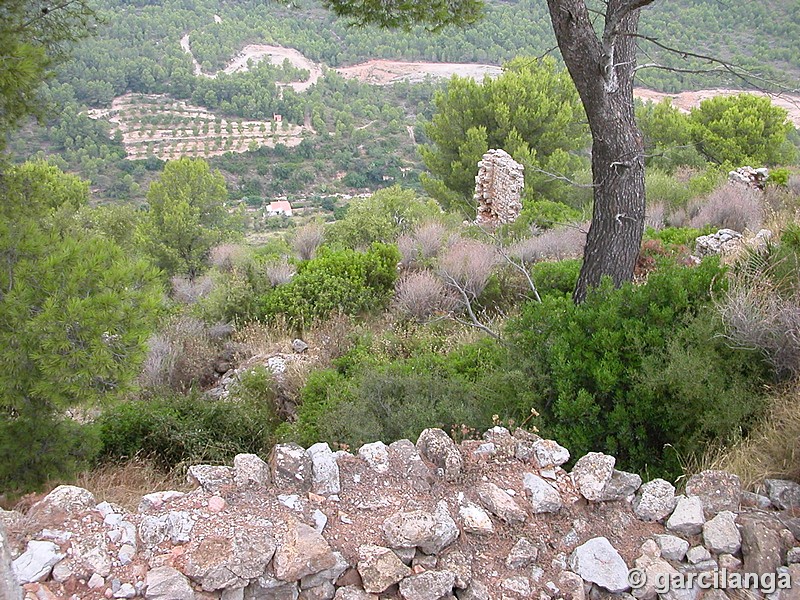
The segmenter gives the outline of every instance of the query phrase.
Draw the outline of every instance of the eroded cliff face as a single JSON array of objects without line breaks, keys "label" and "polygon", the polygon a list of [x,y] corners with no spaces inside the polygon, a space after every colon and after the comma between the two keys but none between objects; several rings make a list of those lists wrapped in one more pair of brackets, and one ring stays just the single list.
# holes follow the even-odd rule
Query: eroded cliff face
[{"label": "eroded cliff face", "polygon": [[[332,599],[402,598],[406,600],[537,598],[597,599],[615,595],[642,598],[724,598],[722,590],[662,590],[657,586],[666,576],[717,572],[774,574],[777,587],[791,575],[797,589],[777,590],[771,599],[797,599],[800,586],[800,521],[793,511],[800,503],[800,484],[771,481],[765,497],[742,491],[736,476],[709,470],[688,481],[685,495],[676,496],[674,487],[663,479],[641,484],[640,476],[616,470],[614,457],[593,452],[578,460],[569,474],[562,467],[570,453],[553,441],[497,427],[484,434],[484,440],[456,444],[441,430],[427,429],[416,442],[372,443],[351,454],[317,444],[308,449],[290,444],[276,446],[266,461],[255,455],[238,455],[231,467],[200,465],[189,468],[189,479],[198,486],[189,493],[165,491],[144,495],[135,514],[105,502],[98,503],[88,490],[61,485],[23,515],[13,512],[0,513],[19,586],[13,582],[0,556],[0,598],[145,598],[151,600]],[[628,580],[632,567],[648,581]]]}]

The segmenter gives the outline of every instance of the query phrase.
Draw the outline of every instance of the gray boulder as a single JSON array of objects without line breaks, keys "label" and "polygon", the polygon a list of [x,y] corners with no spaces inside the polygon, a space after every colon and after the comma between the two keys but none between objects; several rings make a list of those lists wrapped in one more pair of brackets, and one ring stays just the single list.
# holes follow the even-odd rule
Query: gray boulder
[{"label": "gray boulder", "polygon": [[702,529],[704,544],[707,549],[717,554],[735,554],[741,549],[741,535],[736,524],[736,515],[729,511],[723,511],[718,513],[715,517],[704,524]]},{"label": "gray boulder", "polygon": [[624,499],[633,494],[640,488],[642,481],[639,475],[614,469],[610,479],[602,491],[600,497],[600,501],[612,501]]},{"label": "gray boulder", "polygon": [[365,591],[372,593],[382,593],[389,587],[399,582],[405,577],[411,574],[411,569],[404,564],[391,549],[373,545],[364,545],[359,548],[359,561],[357,567],[358,572],[361,577]]},{"label": "gray boulder", "polygon": [[660,549],[660,553],[663,558],[680,562],[683,560],[690,546],[689,542],[676,536],[665,534],[658,534],[653,537]]},{"label": "gray boulder", "polygon": [[401,597],[405,600],[438,600],[444,596],[452,593],[455,579],[455,575],[451,572],[447,571],[426,571],[426,572],[408,577],[402,580],[399,587]]},{"label": "gray boulder", "polygon": [[591,539],[574,550],[569,559],[569,568],[585,581],[593,583],[613,593],[622,593],[630,589],[628,582],[628,569],[624,561],[617,551],[604,536]]},{"label": "gray boulder", "polygon": [[331,568],[337,563],[337,559],[326,540],[313,528],[303,523],[296,523],[289,531],[286,538],[276,551],[274,561],[275,576],[278,580],[290,582],[299,580],[303,577]]},{"label": "gray boulder", "polygon": [[290,491],[305,493],[311,490],[312,484],[312,475],[313,467],[311,458],[302,447],[294,443],[274,445],[267,461],[270,467],[273,483],[282,491]]},{"label": "gray boulder", "polygon": [[519,569],[533,564],[536,560],[538,556],[538,549],[531,541],[526,538],[520,538],[511,549],[505,562],[507,567],[511,569]]},{"label": "gray boulder", "polygon": [[191,484],[200,486],[206,491],[212,494],[219,494],[225,487],[234,485],[233,470],[227,466],[205,465],[194,465],[189,467],[187,474],[187,481]]},{"label": "gray boulder", "polygon": [[478,485],[476,493],[481,504],[492,513],[502,520],[511,523],[523,522],[526,518],[526,512],[512,499],[510,495],[493,483],[488,482]]},{"label": "gray boulder", "polygon": [[89,491],[79,487],[68,485],[60,485],[38,502],[34,504],[28,512],[28,519],[35,521],[40,521],[50,516],[62,515],[93,508],[97,505],[95,498]]},{"label": "gray boulder", "polygon": [[245,487],[251,485],[262,487],[270,485],[270,474],[269,465],[258,456],[254,454],[239,454],[234,457],[233,465],[234,481],[237,487]]},{"label": "gray boulder", "polygon": [[396,457],[397,461],[400,465],[397,472],[404,476],[408,480],[411,487],[417,491],[428,491],[435,479],[429,467],[425,465],[415,445],[407,439],[402,439],[392,443],[388,446],[390,457]]},{"label": "gray boulder", "polygon": [[644,521],[651,521],[660,522],[667,518],[672,512],[676,506],[675,490],[674,486],[666,480],[660,479],[655,479],[641,486],[633,502],[633,508],[634,512],[638,518]]},{"label": "gray boulder", "polygon": [[311,459],[312,465],[312,491],[316,494],[323,496],[337,495],[341,492],[340,473],[336,457],[327,443],[322,442],[313,445],[308,448],[307,453]]},{"label": "gray boulder", "polygon": [[451,516],[444,501],[440,501],[433,513],[421,510],[397,513],[386,520],[382,527],[385,536],[391,548],[408,548],[417,547],[427,554],[437,554],[456,540],[459,535],[459,530]]},{"label": "gray boulder", "polygon": [[539,468],[546,469],[560,466],[569,460],[570,454],[568,450],[553,440],[540,439],[531,442],[533,455]]},{"label": "gray boulder", "polygon": [[442,429],[430,428],[424,430],[420,435],[416,444],[417,449],[421,456],[435,465],[442,473],[445,480],[454,481],[460,476],[463,469],[463,458],[458,448],[451,438]]},{"label": "gray boulder", "polygon": [[534,514],[557,512],[562,508],[563,504],[559,492],[543,479],[532,473],[525,473],[523,476],[523,486],[529,497]]},{"label": "gray boulder", "polygon": [[23,596],[21,587],[16,575],[13,565],[12,557],[7,542],[7,535],[4,524],[0,521],[0,598],[6,598],[9,600],[22,600]]},{"label": "gray boulder", "polygon": [[681,496],[678,500],[676,507],[666,523],[667,529],[671,530],[683,535],[694,535],[700,533],[705,520],[702,501],[699,497],[695,496],[687,497]]},{"label": "gray boulder", "polygon": [[710,518],[722,511],[738,511],[742,489],[738,476],[723,471],[713,470],[708,470],[692,476],[688,481],[686,487],[686,495],[700,498],[706,517]]},{"label": "gray boulder", "polygon": [[779,509],[784,510],[796,508],[800,507],[800,484],[789,480],[767,479],[765,483],[768,497],[774,506]]},{"label": "gray boulder", "polygon": [[23,584],[41,581],[49,577],[54,565],[63,559],[65,555],[61,553],[59,548],[55,543],[48,541],[32,540],[28,542],[26,551],[12,562],[18,583]]},{"label": "gray boulder", "polygon": [[146,586],[145,598],[148,600],[191,600],[195,596],[194,591],[190,585],[189,580],[181,573],[172,567],[166,566],[162,566],[153,569],[148,572],[145,580]]},{"label": "gray boulder", "polygon": [[614,473],[615,457],[595,452],[590,452],[578,460],[573,468],[571,475],[573,483],[580,493],[589,501],[602,501],[604,497],[604,491]]}]

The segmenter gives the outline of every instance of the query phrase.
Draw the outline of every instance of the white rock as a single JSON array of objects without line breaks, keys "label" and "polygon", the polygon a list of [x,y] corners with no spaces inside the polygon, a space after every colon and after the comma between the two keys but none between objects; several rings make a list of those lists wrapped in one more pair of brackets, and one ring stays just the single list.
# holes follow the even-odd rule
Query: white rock
[{"label": "white rock", "polygon": [[534,456],[540,468],[546,468],[555,466],[559,466],[567,462],[570,458],[570,454],[568,450],[553,440],[548,440],[543,439],[532,442]]},{"label": "white rock", "polygon": [[683,535],[696,535],[702,531],[702,527],[705,522],[702,500],[696,496],[692,496],[688,497],[680,496],[677,503],[676,507],[666,523],[667,529],[671,530]]},{"label": "white rock", "polygon": [[464,530],[468,533],[479,535],[489,535],[493,533],[493,524],[490,516],[483,508],[469,501],[465,501],[459,508],[459,515],[461,519]]},{"label": "white rock", "polygon": [[148,572],[146,578],[146,588],[145,598],[148,600],[189,600],[194,598],[194,592],[189,583],[188,578],[174,568],[167,566],[162,566],[153,569]]},{"label": "white rock", "polygon": [[132,584],[128,583],[123,583],[118,590],[113,595],[114,598],[132,598],[138,594]]},{"label": "white rock", "polygon": [[245,487],[249,485],[266,486],[270,484],[270,472],[268,464],[258,456],[254,454],[245,453],[235,455],[233,463],[233,472],[234,482],[238,488]]},{"label": "white rock", "polygon": [[312,463],[312,491],[317,494],[323,496],[327,496],[339,494],[341,490],[340,478],[340,474],[336,456],[331,450],[327,443],[317,443],[308,448],[306,452],[310,456]]},{"label": "white rock", "polygon": [[379,473],[386,473],[389,469],[389,458],[388,447],[383,442],[379,441],[374,443],[365,444],[359,448],[357,454],[363,460],[373,469]]},{"label": "white rock", "polygon": [[656,534],[654,538],[660,549],[662,557],[669,560],[679,561],[683,560],[689,548],[690,544],[685,540],[676,536],[665,534]]},{"label": "white rock", "polygon": [[105,580],[102,576],[95,572],[89,579],[87,584],[90,589],[100,588],[105,586]]},{"label": "white rock", "polygon": [[571,475],[574,484],[578,490],[588,501],[601,501],[604,497],[604,491],[614,473],[615,457],[595,452],[590,452],[578,460],[573,468]]},{"label": "white rock", "polygon": [[655,521],[659,522],[665,519],[671,514],[675,507],[676,503],[674,486],[666,480],[660,479],[655,479],[642,485],[638,492],[634,500],[633,505],[634,512],[639,519],[646,521]]},{"label": "white rock", "polygon": [[628,568],[618,552],[605,537],[596,537],[577,547],[570,557],[569,564],[571,570],[581,576],[584,580],[598,585],[613,593],[621,593],[630,589],[628,582]]},{"label": "white rock", "polygon": [[532,509],[535,514],[556,512],[562,508],[563,504],[559,492],[555,489],[543,479],[532,473],[524,473],[523,478],[523,486],[530,498]]},{"label": "white rock", "polygon": [[12,564],[18,580],[20,584],[42,581],[48,577],[54,565],[64,558],[58,546],[52,542],[32,540],[28,542],[26,551],[15,560]]},{"label": "white rock", "polygon": [[40,501],[34,504],[31,508],[28,514],[29,518],[36,520],[40,520],[44,517],[60,513],[70,513],[93,508],[97,505],[95,499],[91,492],[79,487],[68,485],[60,485],[52,491]]},{"label": "white rock", "polygon": [[707,549],[717,554],[727,553],[728,554],[735,554],[741,549],[741,535],[736,525],[736,515],[729,511],[722,511],[703,525],[703,534],[704,544]]}]

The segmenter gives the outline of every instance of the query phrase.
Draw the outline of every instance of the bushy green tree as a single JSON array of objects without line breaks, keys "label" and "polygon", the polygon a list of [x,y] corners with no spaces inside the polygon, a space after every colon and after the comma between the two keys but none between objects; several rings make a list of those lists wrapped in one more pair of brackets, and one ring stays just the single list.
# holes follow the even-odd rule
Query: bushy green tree
[{"label": "bushy green tree", "polygon": [[231,236],[231,220],[225,205],[227,194],[224,177],[218,172],[212,172],[207,162],[202,159],[184,158],[167,163],[159,179],[153,182],[148,191],[149,213],[138,229],[138,238],[159,267],[169,274],[181,273],[193,278],[201,271],[212,247]]},{"label": "bushy green tree", "polygon": [[768,372],[754,351],[732,350],[721,336],[721,325],[711,304],[711,295],[720,293],[725,280],[716,260],[707,260],[697,267],[681,267],[671,263],[650,274],[646,284],[636,286],[628,284],[615,291],[608,285],[589,295],[582,305],[575,306],[566,296],[544,295],[541,303],[527,305],[521,318],[509,327],[519,358],[529,376],[535,398],[540,397],[541,429],[579,456],[593,450],[615,455],[620,465],[638,472],[674,477],[681,472],[679,459],[701,451],[710,440],[721,440],[746,428],[761,407],[759,388]]},{"label": "bushy green tree", "polygon": [[419,198],[413,190],[404,189],[399,186],[393,186],[378,191],[369,197],[355,199],[350,202],[345,216],[328,227],[325,234],[326,242],[330,247],[356,249],[369,247],[373,242],[386,243],[393,243],[400,234],[410,230],[421,221],[440,215],[441,210],[435,201],[425,198]]},{"label": "bushy green tree", "polygon": [[690,122],[688,116],[673,106],[670,99],[666,99],[659,103],[649,102],[636,105],[636,119],[644,139],[647,167],[654,167],[670,173],[678,166],[702,167],[706,164],[706,160],[695,147],[691,135]]},{"label": "bushy green tree", "polygon": [[[69,432],[76,428],[61,424],[61,411],[73,405],[95,402],[128,389],[139,368],[162,298],[155,270],[146,262],[131,256],[111,240],[84,232],[71,225],[76,209],[88,198],[88,184],[45,163],[32,163],[6,171],[0,178],[0,254],[0,358],[5,366],[0,373],[0,425],[4,432],[36,431],[35,437],[0,436],[0,461],[8,467],[0,471],[0,487],[32,486],[69,465],[72,444],[58,438],[58,432]],[[40,427],[31,427],[28,423],[41,423]]]},{"label": "bushy green tree", "polygon": [[290,282],[278,286],[264,298],[262,308],[265,318],[285,317],[295,327],[302,327],[336,312],[352,315],[385,307],[393,293],[400,253],[395,246],[376,243],[366,252],[357,252],[349,249],[333,251],[323,247],[317,257],[300,265],[297,273]]},{"label": "bushy green tree", "polygon": [[435,95],[436,113],[424,129],[431,142],[421,148],[421,155],[432,176],[423,180],[427,191],[445,207],[470,204],[474,188],[478,162],[486,151],[492,148],[504,149],[526,167],[525,175],[526,189],[550,200],[562,200],[566,187],[551,175],[569,177],[586,164],[586,160],[577,154],[589,144],[588,131],[578,95],[568,74],[549,59],[517,58],[505,65],[502,75],[495,79],[485,78],[481,84],[472,79],[455,77],[451,79],[446,90]]},{"label": "bushy green tree", "polygon": [[792,129],[785,109],[773,105],[768,97],[760,97],[750,94],[741,94],[734,96],[719,96],[702,102],[699,107],[691,111],[689,118],[691,139],[700,153],[712,162],[736,167],[746,165],[758,166],[788,164],[796,159],[797,151],[786,138]]},{"label": "bushy green tree", "polygon": [[4,150],[8,133],[25,117],[31,114],[41,114],[42,102],[38,95],[41,84],[53,74],[53,68],[66,57],[69,43],[87,35],[95,15],[85,0],[48,4],[26,0],[5,0],[0,7],[0,100],[0,151]]}]

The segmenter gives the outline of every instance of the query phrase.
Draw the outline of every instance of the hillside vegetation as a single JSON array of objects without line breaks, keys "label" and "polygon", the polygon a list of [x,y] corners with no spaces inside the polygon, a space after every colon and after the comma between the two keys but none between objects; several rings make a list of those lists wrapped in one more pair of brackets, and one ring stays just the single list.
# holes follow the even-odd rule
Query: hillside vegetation
[{"label": "hillside vegetation", "polygon": [[[441,427],[457,439],[476,437],[494,424],[519,426],[560,440],[576,456],[600,450],[617,456],[620,468],[675,480],[690,466],[718,460],[756,481],[765,474],[797,475],[796,459],[766,447],[754,466],[741,460],[755,440],[796,434],[796,421],[783,398],[795,398],[800,367],[800,188],[797,132],[784,111],[765,98],[743,94],[709,99],[685,113],[666,102],[635,107],[646,150],[647,229],[632,283],[600,286],[580,306],[571,301],[592,211],[589,132],[576,90],[556,58],[531,58],[552,44],[542,3],[494,3],[478,27],[439,36],[347,29],[315,5],[284,6],[199,0],[190,11],[183,2],[102,2],[97,36],[80,45],[43,91],[62,110],[43,125],[5,126],[13,161],[0,163],[0,357],[0,491],[14,495],[75,477],[83,468],[103,474],[131,459],[163,473],[197,462],[223,463],[239,452],[263,453],[278,440],[352,449],[365,442],[415,438],[424,427]],[[743,61],[798,64],[792,18],[767,19],[768,5],[720,8],[718,4],[686,2],[644,14],[658,39],[703,48],[688,32],[704,38],[709,50]],[[235,74],[216,73],[247,43],[291,46],[315,61],[336,67],[377,56],[430,60],[506,61],[501,75],[478,82],[465,78],[374,86],[326,70],[306,91],[292,88],[311,74],[291,63],[261,62]],[[477,162],[487,150],[501,147],[525,167],[521,214],[511,223],[493,229],[476,226],[472,194]],[[761,189],[728,183],[728,171],[746,164],[771,170]],[[742,234],[721,253],[705,252],[694,241],[726,227]],[[651,84],[664,90],[704,83],[669,72]],[[267,216],[265,203],[286,196],[294,204],[294,216]],[[187,34],[202,76],[179,41]]]}]

